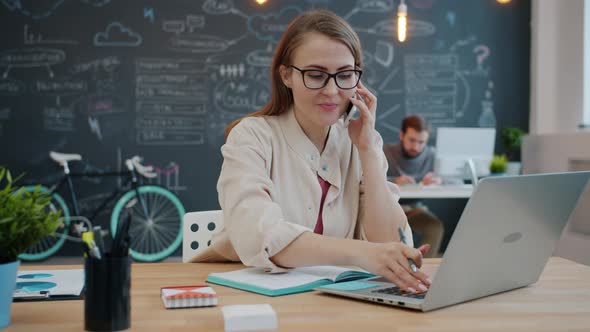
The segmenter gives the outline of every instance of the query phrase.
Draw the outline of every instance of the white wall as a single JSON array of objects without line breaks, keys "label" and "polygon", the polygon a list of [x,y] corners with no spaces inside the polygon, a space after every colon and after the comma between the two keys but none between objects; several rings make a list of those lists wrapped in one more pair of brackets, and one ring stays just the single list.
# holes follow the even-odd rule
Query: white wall
[{"label": "white wall", "polygon": [[[532,0],[531,47],[531,88],[530,135],[523,141],[522,159],[524,173],[563,172],[572,170],[572,161],[585,159],[586,165],[590,164],[590,129],[580,133],[578,126],[583,123],[590,125],[590,0]],[[587,187],[565,230],[554,254],[585,264],[590,265],[590,196],[590,188]]]},{"label": "white wall", "polygon": [[[531,73],[531,104],[530,133],[535,134],[570,132],[576,132],[583,118],[584,74],[584,0],[533,0],[532,8]],[[587,85],[586,92],[590,89]]]},{"label": "white wall", "polygon": [[[524,174],[535,173],[546,173],[585,170],[590,170],[590,131],[573,133],[530,135],[524,138],[522,154],[523,170]],[[590,266],[590,185],[588,185],[571,217],[569,222],[555,250],[554,255],[563,257]]]},{"label": "white wall", "polygon": [[590,127],[590,0],[585,0],[584,9],[584,87],[583,91],[585,92],[584,95],[583,107],[584,111],[583,124]]}]

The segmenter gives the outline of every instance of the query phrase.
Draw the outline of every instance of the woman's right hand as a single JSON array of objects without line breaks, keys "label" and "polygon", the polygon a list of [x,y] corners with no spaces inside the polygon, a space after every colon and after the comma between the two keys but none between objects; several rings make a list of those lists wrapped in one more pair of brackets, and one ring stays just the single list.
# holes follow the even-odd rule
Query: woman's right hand
[{"label": "woman's right hand", "polygon": [[370,272],[384,277],[398,286],[400,289],[411,292],[417,292],[426,291],[431,283],[429,276],[419,271],[415,273],[411,271],[408,258],[413,260],[419,269],[422,265],[422,255],[428,248],[415,249],[399,242],[377,243],[362,241],[361,250],[356,252],[356,258],[354,264]]}]

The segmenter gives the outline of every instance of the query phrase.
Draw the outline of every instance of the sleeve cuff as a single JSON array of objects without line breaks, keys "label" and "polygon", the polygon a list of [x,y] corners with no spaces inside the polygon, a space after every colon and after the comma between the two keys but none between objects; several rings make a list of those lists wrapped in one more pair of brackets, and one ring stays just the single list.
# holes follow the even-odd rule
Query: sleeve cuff
[{"label": "sleeve cuff", "polygon": [[413,234],[410,226],[409,223],[406,223],[406,226],[403,231],[406,240],[406,244],[411,247],[414,248]]},{"label": "sleeve cuff", "polygon": [[265,232],[261,249],[258,254],[248,259],[242,259],[243,263],[249,266],[264,267],[267,272],[272,273],[280,273],[287,272],[289,269],[277,266],[269,259],[281,251],[303,233],[309,231],[313,231],[308,228],[301,225],[282,221],[284,222],[279,222],[272,226],[272,228]]}]

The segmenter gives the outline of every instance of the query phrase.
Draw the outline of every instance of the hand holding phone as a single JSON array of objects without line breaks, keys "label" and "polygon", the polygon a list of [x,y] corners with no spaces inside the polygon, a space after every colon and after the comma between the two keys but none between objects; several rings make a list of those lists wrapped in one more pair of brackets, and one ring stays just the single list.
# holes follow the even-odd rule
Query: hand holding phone
[{"label": "hand holding phone", "polygon": [[[350,123],[351,120],[357,118],[357,114],[359,113],[358,109],[354,104],[350,103],[349,107],[345,114],[344,125],[345,128],[347,128]],[[356,93],[352,98],[356,99]]]}]

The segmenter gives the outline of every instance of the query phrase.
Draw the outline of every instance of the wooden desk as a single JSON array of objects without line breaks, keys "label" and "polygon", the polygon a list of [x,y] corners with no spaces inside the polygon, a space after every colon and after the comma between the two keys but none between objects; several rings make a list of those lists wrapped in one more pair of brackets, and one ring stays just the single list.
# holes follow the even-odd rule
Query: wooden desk
[{"label": "wooden desk", "polygon": [[[186,264],[180,263],[136,264],[132,265],[132,316],[131,329],[143,331],[223,331],[223,321],[220,307],[231,304],[271,304],[278,313],[279,331],[333,331],[337,332],[382,331],[473,331],[477,330],[496,331],[539,331],[590,330],[590,268],[561,258],[551,258],[539,282],[528,287],[449,307],[426,313],[325,295],[315,292],[272,298],[220,286],[213,285],[219,295],[220,306],[208,308],[164,310],[159,294],[159,288],[167,285],[198,284],[204,281],[208,273],[233,270],[243,267],[238,264]],[[70,301],[14,303],[12,307],[12,323],[5,331],[57,331],[62,332],[83,330],[83,301]],[[435,268],[441,259],[426,259],[425,270]],[[73,268],[71,266],[26,266],[24,269]]]},{"label": "wooden desk", "polygon": [[445,185],[423,186],[418,185],[416,186],[400,186],[400,199],[425,199],[458,198],[469,198],[473,192],[473,185]]}]

